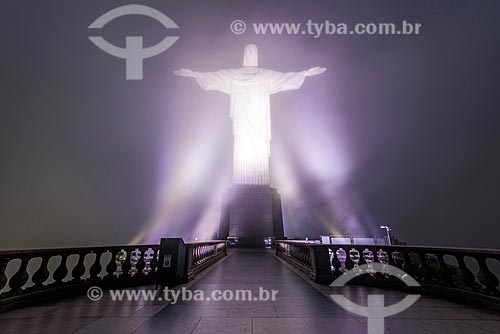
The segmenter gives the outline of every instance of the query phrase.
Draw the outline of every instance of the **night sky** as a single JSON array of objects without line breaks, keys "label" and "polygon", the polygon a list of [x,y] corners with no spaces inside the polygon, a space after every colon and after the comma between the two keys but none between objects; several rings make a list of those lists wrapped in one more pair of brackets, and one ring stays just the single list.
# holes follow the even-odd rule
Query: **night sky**
[{"label": "night sky", "polygon": [[[174,76],[173,71],[181,67],[204,72],[242,65],[244,45],[252,42],[259,47],[259,66],[279,71],[300,71],[318,65],[329,69],[318,77],[307,78],[301,89],[271,96],[272,127],[271,182],[282,194],[286,235],[316,238],[321,234],[383,235],[380,225],[390,225],[397,236],[410,244],[500,248],[500,2],[492,0],[404,1],[135,1],[161,11],[177,23],[180,29],[167,29],[153,19],[139,15],[117,18],[95,33],[87,27],[104,13],[129,1],[2,1],[0,20],[2,35],[0,70],[0,223],[0,249],[126,244],[132,242],[156,242],[163,236],[210,238],[218,224],[222,194],[231,185],[232,139],[228,97],[221,93],[204,91],[191,79]],[[310,19],[317,22],[371,23],[408,21],[422,23],[421,35],[380,36],[324,35],[318,38],[307,35],[256,35],[250,28],[252,22],[304,23]],[[155,45],[167,35],[181,37],[172,47],[160,55],[144,60],[144,81],[125,81],[125,61],[105,53],[88,40],[90,35],[100,35],[116,46],[125,46],[125,36],[144,36],[145,46]],[[238,36],[228,29],[234,19],[246,20],[249,30]]]}]

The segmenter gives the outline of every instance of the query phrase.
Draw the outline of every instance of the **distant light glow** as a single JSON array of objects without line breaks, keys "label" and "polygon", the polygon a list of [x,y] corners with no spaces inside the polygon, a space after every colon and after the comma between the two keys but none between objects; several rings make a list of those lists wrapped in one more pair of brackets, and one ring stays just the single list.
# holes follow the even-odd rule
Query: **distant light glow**
[{"label": "distant light glow", "polygon": [[[176,151],[166,149],[165,162],[160,171],[164,171],[158,186],[158,200],[150,220],[145,224],[143,228],[130,242],[131,244],[157,242],[159,238],[169,236],[181,236],[188,240],[194,240],[195,236],[201,240],[212,239],[217,228],[220,212],[220,200],[226,188],[230,185],[230,171],[220,168],[218,157],[221,151],[220,145],[224,140],[223,125],[213,121],[209,110],[202,115],[199,122],[184,123],[185,127],[180,127],[178,132],[172,134],[172,142],[176,143]],[[210,133],[210,137],[201,137],[199,133]],[[201,194],[206,200],[199,200]],[[185,115],[188,120],[189,115]],[[209,189],[208,193],[204,189]]]},{"label": "distant light glow", "polygon": [[305,100],[299,109],[279,115],[277,119],[279,125],[273,149],[275,153],[271,162],[271,166],[274,170],[273,177],[282,196],[286,234],[290,231],[305,231],[313,225],[318,234],[322,233],[334,235],[352,234],[357,235],[372,235],[369,216],[358,196],[349,189],[349,183],[351,169],[349,156],[342,139],[341,123],[336,120],[336,113],[335,106],[328,106],[322,105],[321,100]]}]

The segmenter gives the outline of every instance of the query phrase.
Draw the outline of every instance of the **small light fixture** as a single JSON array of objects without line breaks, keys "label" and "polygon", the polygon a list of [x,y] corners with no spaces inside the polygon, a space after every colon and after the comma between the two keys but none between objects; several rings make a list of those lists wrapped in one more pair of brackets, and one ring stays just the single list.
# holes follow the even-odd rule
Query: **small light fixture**
[{"label": "small light fixture", "polygon": [[388,245],[392,245],[392,243],[390,231],[392,230],[389,226],[385,225],[380,226],[381,229],[385,229],[387,234],[387,239]]}]

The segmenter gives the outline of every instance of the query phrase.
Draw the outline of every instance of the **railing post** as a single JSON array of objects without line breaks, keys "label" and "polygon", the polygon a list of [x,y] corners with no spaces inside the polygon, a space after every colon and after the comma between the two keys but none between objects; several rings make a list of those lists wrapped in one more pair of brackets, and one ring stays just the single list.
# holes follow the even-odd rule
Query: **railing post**
[{"label": "railing post", "polygon": [[189,245],[187,247],[187,264],[188,270],[194,266],[194,259],[193,254],[194,250],[193,246]]},{"label": "railing post", "polygon": [[311,277],[314,282],[321,284],[329,284],[333,281],[333,277],[332,273],[328,247],[322,246],[312,246],[312,245],[307,248],[309,248],[312,268]]}]

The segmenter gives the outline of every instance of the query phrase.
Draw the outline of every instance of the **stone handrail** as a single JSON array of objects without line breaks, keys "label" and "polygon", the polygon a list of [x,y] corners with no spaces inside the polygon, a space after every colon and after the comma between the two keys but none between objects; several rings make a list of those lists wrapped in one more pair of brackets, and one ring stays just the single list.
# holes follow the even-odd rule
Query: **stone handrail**
[{"label": "stone handrail", "polygon": [[[449,296],[498,307],[500,303],[500,276],[497,270],[500,266],[500,250],[412,246],[360,245],[339,245],[317,244],[293,241],[276,241],[276,255],[292,264],[307,274],[314,282],[322,284],[329,284],[335,279],[349,270],[365,264],[369,265],[375,262],[385,265],[391,265],[399,268],[417,280],[421,287],[421,292],[425,293]],[[370,280],[370,285],[377,282],[390,287],[395,284],[383,279],[385,275],[378,275],[379,280]],[[366,284],[368,280],[358,280]]]},{"label": "stone handrail", "polygon": [[[95,285],[106,288],[117,288],[127,286],[157,284],[157,270],[160,245],[137,245],[51,249],[0,251],[0,312],[28,304],[37,301],[41,301],[70,293],[77,293],[82,292],[89,287]],[[211,241],[207,242],[195,242],[186,244],[186,257],[188,261],[188,280],[192,279],[195,275],[227,254],[225,241]]]},{"label": "stone handrail", "polygon": [[207,241],[205,242],[195,242],[187,244],[188,248],[188,258],[187,275],[189,281],[198,273],[223,257],[227,255],[227,241]]}]

